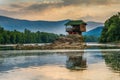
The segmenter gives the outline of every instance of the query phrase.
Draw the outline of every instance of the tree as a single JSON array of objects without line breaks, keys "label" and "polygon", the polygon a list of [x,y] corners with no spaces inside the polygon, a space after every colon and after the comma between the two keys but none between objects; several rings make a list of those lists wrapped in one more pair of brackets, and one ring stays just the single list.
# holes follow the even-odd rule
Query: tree
[{"label": "tree", "polygon": [[102,43],[107,42],[109,42],[120,41],[120,14],[118,13],[117,15],[113,15],[110,19],[106,20],[105,25],[104,23],[105,27],[103,29],[102,33],[100,37],[100,42],[104,42]]},{"label": "tree", "polygon": [[58,38],[59,37],[57,34],[42,32],[38,31],[36,32],[32,32],[29,30],[25,29],[24,32],[20,32],[16,30],[12,31],[4,30],[4,28],[0,27],[0,44],[16,44],[21,43],[19,44],[28,43],[48,43],[52,42]]}]

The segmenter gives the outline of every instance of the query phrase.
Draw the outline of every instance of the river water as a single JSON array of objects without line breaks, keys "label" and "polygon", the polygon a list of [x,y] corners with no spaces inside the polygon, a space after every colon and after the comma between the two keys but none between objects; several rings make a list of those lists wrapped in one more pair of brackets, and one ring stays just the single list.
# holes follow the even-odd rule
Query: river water
[{"label": "river water", "polygon": [[120,80],[120,49],[118,48],[103,48],[94,46],[96,47],[92,48],[94,47],[90,47],[84,50],[42,50],[44,51],[38,50],[6,50],[0,51],[0,80]]}]

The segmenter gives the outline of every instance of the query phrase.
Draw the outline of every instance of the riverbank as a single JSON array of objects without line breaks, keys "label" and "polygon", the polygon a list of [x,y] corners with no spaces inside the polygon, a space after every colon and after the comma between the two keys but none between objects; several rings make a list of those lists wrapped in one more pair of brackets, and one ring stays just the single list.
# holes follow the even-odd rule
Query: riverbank
[{"label": "riverbank", "polygon": [[41,45],[36,44],[34,45],[17,45],[13,47],[14,49],[23,50],[32,50],[37,49],[41,50],[52,49],[83,49],[87,46],[86,45],[84,41],[82,36],[78,35],[69,35],[67,36],[58,38],[57,40],[52,43]]},{"label": "riverbank", "polygon": [[[12,44],[0,45],[0,50],[56,50],[57,48],[56,49],[51,46],[51,43],[41,43],[43,44],[39,43],[38,44],[36,43],[34,44]],[[107,47],[111,48],[116,47],[116,49],[120,49],[120,44],[118,43],[119,44],[113,43],[109,44],[111,43],[107,44],[109,43],[104,44],[100,43],[85,43],[85,44],[86,47],[84,48],[88,48],[92,46],[93,48],[98,47]],[[73,49],[78,50],[80,50],[80,48],[73,47],[69,48],[70,49],[63,47],[65,48],[59,48],[57,49],[64,50],[64,49],[67,50],[68,49],[69,50]],[[46,48],[46,46],[47,46],[47,47]]]},{"label": "riverbank", "polygon": [[[58,47],[54,48],[55,47],[55,43],[54,45],[51,43],[32,43],[30,44],[12,44],[0,45],[0,50],[54,50],[58,49],[65,50],[63,49],[68,50],[66,49],[71,50],[72,49],[79,50],[83,48],[79,48],[79,46],[74,46],[74,47],[72,45],[74,44],[71,45],[72,47],[71,47],[68,45],[70,47],[61,46],[64,44],[58,43],[56,44],[60,45],[59,49]],[[97,43],[93,42],[95,43],[91,42],[93,43],[89,42],[91,43],[84,43],[83,46],[84,44],[83,49],[85,48],[88,48],[92,46],[92,47],[96,48],[94,47],[107,47],[111,48],[116,47],[116,49],[120,49],[120,43],[107,43],[105,44],[101,43]],[[65,44],[67,45],[68,43]],[[81,46],[80,43],[79,45]]]}]

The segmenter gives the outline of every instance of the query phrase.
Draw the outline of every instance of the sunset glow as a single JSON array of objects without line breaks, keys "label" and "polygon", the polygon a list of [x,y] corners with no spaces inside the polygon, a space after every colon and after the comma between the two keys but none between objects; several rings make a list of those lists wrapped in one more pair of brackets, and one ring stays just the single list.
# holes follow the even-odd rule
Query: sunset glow
[{"label": "sunset glow", "polygon": [[82,19],[88,21],[98,21],[103,22],[109,17],[114,14],[115,14],[120,11],[120,1],[118,0],[0,0],[0,15],[16,18],[22,19],[35,20],[51,20],[55,21],[57,20],[72,19]]}]

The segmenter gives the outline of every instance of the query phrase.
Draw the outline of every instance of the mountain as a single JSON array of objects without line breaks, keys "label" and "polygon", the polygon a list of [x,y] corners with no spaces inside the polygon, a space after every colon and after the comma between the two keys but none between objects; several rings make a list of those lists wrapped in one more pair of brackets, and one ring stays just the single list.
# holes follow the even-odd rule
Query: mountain
[{"label": "mountain", "polygon": [[24,31],[25,28],[30,30],[34,32],[37,31],[45,32],[54,33],[61,34],[65,33],[65,28],[64,24],[69,20],[57,21],[36,21],[22,20],[10,18],[8,17],[0,16],[0,24],[3,28],[4,26],[4,29],[9,30],[13,31],[12,30]]},{"label": "mountain", "polygon": [[97,28],[99,26],[104,26],[104,24],[100,22],[98,22],[88,21],[87,24],[87,31]]},{"label": "mountain", "polygon": [[[0,26],[4,27],[4,29],[9,30],[13,31],[12,30],[24,31],[24,29],[28,29],[32,31],[33,32],[37,31],[46,32],[60,34],[66,34],[65,29],[65,28],[64,24],[70,20],[53,21],[35,21],[23,20],[11,18],[10,17],[0,16]],[[91,21],[87,22],[88,26],[87,24],[87,29],[88,31],[93,29],[99,26],[103,25],[103,23],[98,22],[94,22]]]},{"label": "mountain", "polygon": [[96,28],[89,31],[83,33],[83,35],[90,36],[100,37],[101,33],[103,29],[103,26],[98,26],[100,27],[96,27]]}]

